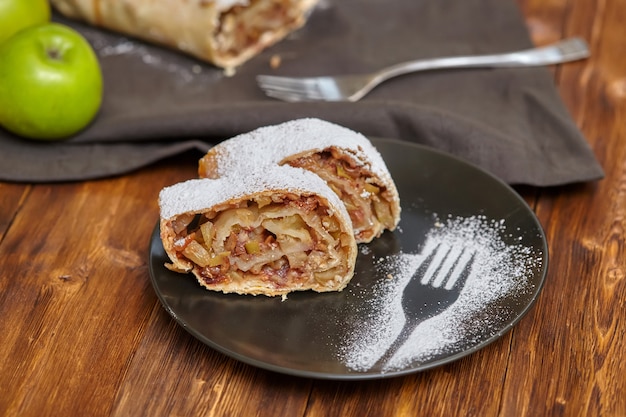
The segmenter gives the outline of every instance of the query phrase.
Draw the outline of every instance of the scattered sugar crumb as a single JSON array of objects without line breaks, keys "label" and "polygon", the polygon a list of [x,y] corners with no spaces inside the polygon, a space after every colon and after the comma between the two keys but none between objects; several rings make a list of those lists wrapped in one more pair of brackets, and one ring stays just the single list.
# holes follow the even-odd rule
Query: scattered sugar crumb
[{"label": "scattered sugar crumb", "polygon": [[280,55],[276,54],[275,54],[271,56],[269,64],[272,69],[276,69],[279,68],[282,62],[282,59]]},{"label": "scattered sugar crumb", "polygon": [[144,64],[160,71],[166,72],[172,76],[175,83],[179,85],[187,85],[191,83],[197,85],[211,83],[223,77],[220,71],[208,70],[203,70],[203,66],[199,64],[191,58],[187,61],[183,60],[179,61],[174,61],[162,58],[159,54],[151,52],[156,47],[143,42],[122,37],[118,39],[112,44],[110,37],[105,36],[101,31],[86,29],[83,33],[93,47],[99,57],[103,59],[114,58],[118,56],[122,56],[131,57],[140,61]]}]

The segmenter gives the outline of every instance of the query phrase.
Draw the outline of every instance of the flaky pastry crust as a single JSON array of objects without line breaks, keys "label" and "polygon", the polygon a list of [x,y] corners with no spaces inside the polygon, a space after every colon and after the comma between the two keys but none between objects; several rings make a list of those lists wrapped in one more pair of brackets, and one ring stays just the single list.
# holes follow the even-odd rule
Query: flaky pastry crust
[{"label": "flaky pastry crust", "polygon": [[305,24],[307,17],[318,0],[110,0],[51,0],[52,5],[63,15],[120,33],[178,50],[223,68],[235,68]]}]

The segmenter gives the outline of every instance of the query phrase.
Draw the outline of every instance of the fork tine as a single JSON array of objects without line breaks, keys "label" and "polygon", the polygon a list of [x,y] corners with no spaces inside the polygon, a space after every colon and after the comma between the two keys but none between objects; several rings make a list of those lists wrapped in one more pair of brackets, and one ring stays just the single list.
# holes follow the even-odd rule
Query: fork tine
[{"label": "fork tine", "polygon": [[452,248],[446,246],[442,250],[442,244],[439,244],[436,249],[436,253],[432,254],[433,258],[428,267],[422,276],[421,280],[421,284],[426,285],[430,284],[437,276],[447,258],[451,252]]},{"label": "fork tine", "polygon": [[284,89],[278,89],[268,88],[263,90],[266,95],[283,100],[288,101],[310,101],[323,100],[326,98],[320,92],[312,90],[309,91],[307,90],[300,91]]},{"label": "fork tine", "polygon": [[463,288],[468,277],[469,277],[475,258],[476,252],[470,253],[464,249],[462,253],[459,257],[457,261],[453,270],[451,270],[446,279],[445,289],[450,290],[456,286]]},{"label": "fork tine", "polygon": [[294,78],[274,76],[261,75],[257,76],[257,83],[263,88],[266,88],[282,90],[289,90],[304,91],[310,88],[315,88],[316,84],[316,80],[312,78]]},{"label": "fork tine", "polygon": [[[440,252],[441,244],[437,244],[434,248],[432,248],[424,258],[414,274],[414,277],[422,277],[421,283],[424,284],[424,278],[427,272],[432,266],[435,261],[435,259]],[[434,264],[437,265],[437,263]]]},{"label": "fork tine", "polygon": [[446,257],[442,262],[440,267],[437,271],[437,273],[431,285],[436,288],[439,288],[443,283],[448,282],[453,275],[457,273],[456,269],[459,263],[465,252],[465,248],[460,248],[456,247],[450,249]]},{"label": "fork tine", "polygon": [[312,77],[294,78],[273,76],[259,75],[257,81],[259,87],[265,91],[277,91],[290,93],[305,96],[305,99],[309,101],[319,100],[326,101],[342,101],[346,99],[338,87],[336,80],[329,77]]},{"label": "fork tine", "polygon": [[258,86],[267,93],[268,91],[299,95],[303,97],[290,97],[286,99],[275,94],[269,96],[289,101],[352,101],[351,96],[347,97],[338,84],[338,78],[326,76],[318,77],[303,77],[297,78],[276,76],[264,75],[257,75],[257,82]]},{"label": "fork tine", "polygon": [[467,278],[472,265],[475,253],[471,253],[465,248],[461,249],[447,246],[447,244],[445,249],[441,249],[441,243],[428,255],[427,262],[422,263],[425,266],[421,280],[421,285],[429,285],[435,288],[440,288],[443,283],[445,289],[449,290],[453,288],[458,284],[462,287]]},{"label": "fork tine", "polygon": [[291,88],[282,86],[270,86],[266,85],[261,87],[264,92],[275,92],[289,94],[299,95],[310,99],[314,99],[319,100],[324,98],[324,94],[314,87],[309,88],[303,87],[305,86]]},{"label": "fork tine", "polygon": [[306,96],[298,93],[270,90],[264,90],[265,94],[270,97],[289,102],[298,102],[309,101]]},{"label": "fork tine", "polygon": [[304,97],[309,97],[309,92],[307,88],[301,87],[291,88],[287,86],[279,85],[259,84],[262,90],[268,95],[272,96],[272,93],[284,94],[289,95],[296,95]]},{"label": "fork tine", "polygon": [[292,89],[284,87],[275,88],[273,87],[266,87],[262,89],[266,92],[274,92],[288,94],[297,95],[301,96],[310,100],[317,100],[324,99],[324,94],[316,88],[306,89],[308,88],[294,88]]},{"label": "fork tine", "polygon": [[290,80],[289,79],[289,78],[277,76],[265,75],[257,75],[256,78],[258,84],[261,85],[279,86],[283,85]]}]

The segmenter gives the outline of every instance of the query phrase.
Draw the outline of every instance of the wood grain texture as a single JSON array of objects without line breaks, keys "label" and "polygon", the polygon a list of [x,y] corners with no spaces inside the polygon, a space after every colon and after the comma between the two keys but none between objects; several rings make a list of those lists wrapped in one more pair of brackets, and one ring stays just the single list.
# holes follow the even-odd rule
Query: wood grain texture
[{"label": "wood grain texture", "polygon": [[480,351],[451,364],[405,377],[359,382],[332,382],[280,375],[243,364],[214,351],[191,336],[164,311],[150,285],[147,268],[148,240],[158,218],[157,195],[162,187],[195,176],[196,155],[186,155],[122,177],[72,184],[34,185],[0,184],[0,416],[284,416],[288,417],[355,416],[626,416],[626,122],[626,35],[626,0],[518,0],[534,42],[542,45],[568,36],[581,36],[589,42],[593,54],[589,60],[551,68],[562,98],[605,170],[607,178],[596,183],[541,189],[522,187],[517,189],[536,211],[548,237],[551,255],[547,281],[537,304],[511,332]]},{"label": "wood grain texture", "polygon": [[359,416],[363,415],[380,416],[482,416],[497,415],[503,388],[501,382],[506,378],[506,366],[511,335],[507,335],[491,345],[471,356],[454,363],[430,371],[401,378],[357,383],[330,383],[321,381],[316,383],[309,402],[306,416]]},{"label": "wood grain texture", "polygon": [[619,321],[624,315],[626,256],[626,129],[623,121],[626,111],[626,94],[624,90],[626,59],[615,52],[626,48],[619,22],[624,22],[626,2],[524,1],[525,13],[539,27],[561,27],[562,36],[582,36],[590,43],[593,59],[561,68],[556,80],[566,105],[588,139],[606,172],[606,178],[598,183],[541,192],[537,213],[546,230],[552,254],[549,273],[543,293],[531,319],[523,321],[515,330],[509,375],[501,415],[558,415],[577,416],[604,415],[617,416],[626,415],[626,369],[623,352],[626,341],[625,325]]},{"label": "wood grain texture", "polygon": [[166,415],[171,416],[236,416],[245,415],[256,416],[267,415],[278,416],[303,415],[311,384],[309,380],[274,374],[235,361],[207,347],[188,334],[158,305],[153,311],[147,328],[118,392],[112,416]]},{"label": "wood grain texture", "polygon": [[7,229],[13,221],[16,214],[19,210],[30,189],[30,186],[14,184],[0,183],[0,243]]},{"label": "wood grain texture", "polygon": [[137,176],[77,184],[33,186],[12,222],[0,247],[1,266],[0,275],[0,334],[2,334],[0,372],[0,415],[107,415],[118,387],[156,301],[147,278],[147,239],[158,217],[156,197],[160,188],[179,179],[184,170],[178,168],[171,177],[166,170],[147,171]]}]

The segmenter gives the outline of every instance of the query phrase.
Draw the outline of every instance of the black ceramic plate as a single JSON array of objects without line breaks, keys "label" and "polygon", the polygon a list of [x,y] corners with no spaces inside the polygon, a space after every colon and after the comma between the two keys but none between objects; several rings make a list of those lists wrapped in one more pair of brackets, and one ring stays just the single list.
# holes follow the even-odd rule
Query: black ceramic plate
[{"label": "black ceramic plate", "polygon": [[[151,238],[149,258],[151,280],[161,303],[177,322],[194,336],[214,349],[243,362],[277,372],[315,378],[352,380],[391,377],[427,369],[453,361],[478,350],[502,336],[524,316],[539,295],[547,269],[548,253],[544,233],[535,215],[522,198],[510,187],[484,171],[449,155],[410,143],[386,139],[371,139],[384,157],[399,190],[402,208],[402,218],[398,230],[384,234],[369,245],[360,245],[355,276],[343,292],[328,293],[300,292],[290,294],[287,299],[216,293],[201,288],[193,276],[174,273],[162,266],[167,260],[156,227]],[[420,324],[405,347],[402,360],[380,365],[375,360],[398,333],[393,333],[402,314],[401,300],[410,287],[397,286],[399,260],[404,259],[418,265],[425,259],[429,239],[447,240],[470,246],[497,262],[494,266],[474,264],[474,281],[486,280],[485,289],[466,289],[469,295],[442,313],[435,307],[452,301],[443,296],[433,294],[429,300],[420,300]],[[457,233],[462,224],[469,225],[470,234]],[[481,296],[491,291],[498,293],[486,298]],[[419,294],[431,294],[418,288]],[[422,278],[417,274],[408,281]],[[482,252],[481,245],[490,246]]]}]

